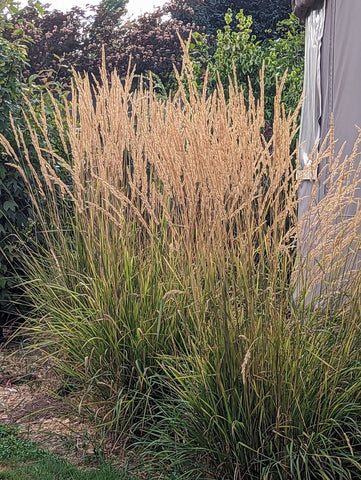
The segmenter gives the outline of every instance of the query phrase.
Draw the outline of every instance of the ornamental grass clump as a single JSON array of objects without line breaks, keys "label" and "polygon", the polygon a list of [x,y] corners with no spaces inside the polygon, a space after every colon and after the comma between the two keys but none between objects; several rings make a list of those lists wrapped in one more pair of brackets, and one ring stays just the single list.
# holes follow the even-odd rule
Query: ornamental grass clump
[{"label": "ornamental grass clump", "polygon": [[[122,82],[114,72],[109,78],[104,68],[99,85],[75,73],[71,99],[65,102],[65,117],[54,107],[53,115],[68,158],[60,157],[49,142],[46,110],[33,127],[28,123],[35,153],[30,154],[15,124],[14,129],[25,156],[17,161],[31,195],[37,216],[38,244],[24,261],[29,277],[26,287],[34,309],[27,328],[37,346],[50,356],[59,374],[80,389],[79,410],[90,412],[115,436],[142,446],[155,478],[280,479],[356,479],[361,471],[360,338],[360,288],[355,271],[347,277],[347,286],[336,273],[344,253],[357,255],[355,229],[343,224],[342,248],[319,248],[322,237],[333,228],[332,244],[341,232],[334,228],[334,210],[350,201],[350,190],[335,187],[338,201],[321,203],[324,221],[306,235],[318,240],[297,258],[297,242],[307,230],[297,223],[296,153],[290,149],[297,131],[297,112],[287,116],[281,106],[282,81],[277,88],[272,138],[264,138],[264,98],[255,99],[251,89],[246,99],[234,78],[226,98],[221,85],[210,95],[196,86],[186,57],[177,92],[165,101],[156,97],[151,84],[132,92],[132,73]],[[31,164],[38,161],[43,175],[37,176]],[[9,153],[17,157],[5,139],[1,138]],[[338,169],[334,182],[343,181]],[[30,104],[26,116],[35,116]],[[322,155],[333,155],[328,147]]]}]

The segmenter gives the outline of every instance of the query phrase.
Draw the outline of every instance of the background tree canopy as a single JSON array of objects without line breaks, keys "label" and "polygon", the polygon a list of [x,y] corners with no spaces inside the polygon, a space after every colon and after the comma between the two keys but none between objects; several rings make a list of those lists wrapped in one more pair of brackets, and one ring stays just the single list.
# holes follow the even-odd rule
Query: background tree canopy
[{"label": "background tree canopy", "polygon": [[[27,39],[28,67],[24,71],[25,76],[42,74],[45,81],[54,80],[68,84],[72,68],[97,75],[101,60],[101,46],[105,44],[107,61],[109,69],[116,68],[120,75],[126,75],[130,55],[139,75],[151,70],[166,84],[172,76],[173,66],[180,67],[182,59],[182,52],[178,36],[187,39],[191,31],[205,33],[209,45],[216,48],[217,31],[222,30],[225,23],[225,14],[230,9],[234,17],[243,8],[245,15],[251,15],[253,20],[252,31],[258,41],[278,37],[276,26],[279,21],[288,17],[290,12],[290,0],[231,0],[227,2],[220,0],[171,0],[163,7],[132,21],[128,21],[126,15],[126,0],[102,0],[99,4],[86,11],[76,7],[66,12],[50,10],[49,6],[31,2],[24,8],[11,8],[8,14],[9,20],[13,27],[4,33],[9,41],[17,41],[25,35]],[[237,23],[234,19],[231,27],[236,28]]]},{"label": "background tree canopy", "polygon": [[177,18],[185,23],[192,21],[197,25],[205,28],[206,34],[215,35],[218,29],[222,28],[224,24],[224,16],[229,8],[235,14],[243,9],[246,15],[251,15],[253,19],[253,32],[259,40],[263,40],[275,34],[275,29],[278,22],[288,17],[291,11],[290,0],[230,0],[226,1],[218,0],[172,0],[167,7],[174,18]]}]

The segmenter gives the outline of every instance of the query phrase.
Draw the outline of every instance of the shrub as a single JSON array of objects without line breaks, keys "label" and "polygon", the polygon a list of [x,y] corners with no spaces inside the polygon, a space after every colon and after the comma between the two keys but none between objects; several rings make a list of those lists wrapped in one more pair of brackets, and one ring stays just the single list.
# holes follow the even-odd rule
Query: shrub
[{"label": "shrub", "polygon": [[97,78],[102,61],[102,45],[106,50],[107,67],[110,73],[115,68],[120,76],[126,76],[130,60],[135,67],[137,75],[147,74],[150,70],[160,78],[170,90],[173,80],[173,64],[180,68],[182,61],[182,52],[178,37],[187,38],[192,30],[198,29],[193,23],[184,24],[180,21],[167,17],[159,7],[153,11],[132,21],[125,19],[126,9],[123,0],[103,0],[100,4],[85,11],[77,6],[68,11],[50,10],[48,5],[30,4],[21,9],[12,9],[9,15],[13,28],[6,32],[6,38],[10,41],[24,42],[24,33],[27,39],[27,64],[24,72],[25,78],[31,78],[39,84],[56,82],[67,88],[71,83],[72,69],[93,75]]},{"label": "shrub", "polygon": [[[27,201],[23,183],[20,174],[8,165],[11,160],[1,148],[0,153],[0,327],[6,322],[12,311],[9,301],[16,281],[12,266],[18,262],[20,256],[16,239],[14,233],[26,230],[29,220],[30,207]],[[13,42],[6,40],[3,35],[4,31],[11,28],[3,12],[0,13],[0,132],[13,142],[14,140],[9,116],[11,114],[15,122],[19,121],[21,114],[21,97],[25,87],[22,77],[22,71],[25,67],[27,59],[25,47],[19,42]]]},{"label": "shrub", "polygon": [[274,36],[277,23],[283,19],[287,18],[291,10],[291,3],[287,0],[230,0],[226,2],[219,0],[172,0],[166,4],[166,8],[171,12],[172,16],[186,23],[194,22],[197,25],[206,28],[206,33],[210,35],[216,35],[217,31],[223,27],[224,23],[224,16],[229,8],[235,15],[240,9],[244,9],[246,15],[250,15],[254,20],[254,30],[258,39],[262,40]]},{"label": "shrub", "polygon": [[258,74],[264,62],[266,68],[265,81],[265,113],[267,124],[271,125],[273,120],[273,103],[275,95],[276,79],[280,80],[287,71],[285,87],[282,93],[282,101],[287,112],[293,112],[296,108],[302,91],[303,73],[304,36],[298,21],[293,15],[288,19],[279,22],[277,29],[277,38],[271,38],[261,43],[252,31],[253,21],[251,15],[245,15],[243,9],[235,15],[236,25],[233,26],[234,16],[230,8],[225,15],[225,26],[217,31],[215,49],[206,34],[194,33],[190,46],[190,53],[197,82],[202,85],[207,69],[208,91],[212,92],[217,86],[219,77],[226,92],[235,75],[242,89],[247,92],[250,85],[259,96],[259,82]]}]

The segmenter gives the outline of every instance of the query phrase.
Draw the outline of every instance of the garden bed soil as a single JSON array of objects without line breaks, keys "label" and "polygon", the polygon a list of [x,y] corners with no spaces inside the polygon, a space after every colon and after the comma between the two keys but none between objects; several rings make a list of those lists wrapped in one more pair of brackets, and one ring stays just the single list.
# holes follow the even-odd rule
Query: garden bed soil
[{"label": "garden bed soil", "polygon": [[0,424],[18,425],[22,436],[35,442],[51,453],[60,455],[75,464],[87,466],[94,462],[100,440],[96,438],[95,430],[91,423],[75,414],[74,403],[74,398],[56,396],[52,392],[58,391],[61,385],[54,374],[52,366],[49,360],[42,360],[41,355],[26,348],[26,342],[14,341],[0,345]]}]

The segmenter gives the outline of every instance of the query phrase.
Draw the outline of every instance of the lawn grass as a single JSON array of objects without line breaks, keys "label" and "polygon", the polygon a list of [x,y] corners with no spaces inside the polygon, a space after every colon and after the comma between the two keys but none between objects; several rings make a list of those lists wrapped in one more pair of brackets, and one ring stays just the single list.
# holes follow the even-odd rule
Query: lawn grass
[{"label": "lawn grass", "polygon": [[135,478],[127,473],[114,468],[106,464],[100,466],[99,468],[90,470],[83,470],[76,467],[60,457],[50,454],[31,441],[21,438],[16,427],[0,424],[0,480],[130,480]]}]

